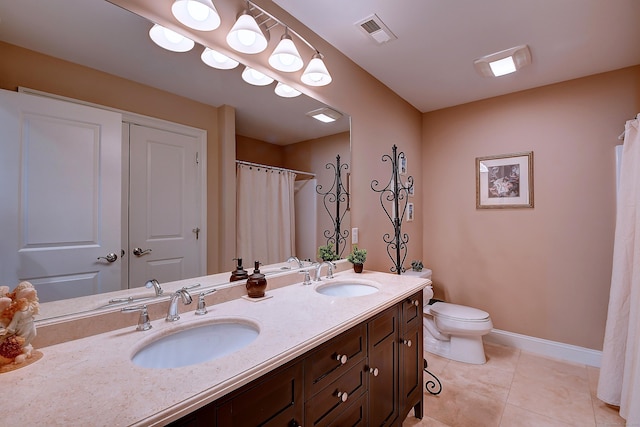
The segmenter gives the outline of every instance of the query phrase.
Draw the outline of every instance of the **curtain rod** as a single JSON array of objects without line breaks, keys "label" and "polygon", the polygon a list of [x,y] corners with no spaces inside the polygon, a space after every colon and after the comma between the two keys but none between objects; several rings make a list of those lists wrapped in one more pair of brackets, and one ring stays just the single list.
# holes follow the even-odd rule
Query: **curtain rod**
[{"label": "curtain rod", "polygon": [[236,160],[236,163],[239,164],[264,168],[266,169],[277,170],[292,172],[297,174],[308,175],[313,177],[317,176],[315,175],[317,174],[308,172],[289,169],[278,167],[266,165],[238,160]]}]

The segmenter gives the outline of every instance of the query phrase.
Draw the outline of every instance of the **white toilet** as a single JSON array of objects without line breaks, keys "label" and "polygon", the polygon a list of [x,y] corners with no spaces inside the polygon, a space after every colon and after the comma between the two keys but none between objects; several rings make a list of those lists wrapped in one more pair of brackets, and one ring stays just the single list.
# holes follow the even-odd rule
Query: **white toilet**
[{"label": "white toilet", "polygon": [[[427,285],[424,289],[423,325],[424,343],[424,350],[431,353],[453,360],[473,364],[484,364],[486,360],[482,338],[492,330],[493,325],[488,313],[478,309],[460,305],[443,302],[437,302],[428,306],[429,301],[433,296],[433,288]],[[410,272],[421,277],[431,279],[432,270],[424,269],[421,273]]]}]

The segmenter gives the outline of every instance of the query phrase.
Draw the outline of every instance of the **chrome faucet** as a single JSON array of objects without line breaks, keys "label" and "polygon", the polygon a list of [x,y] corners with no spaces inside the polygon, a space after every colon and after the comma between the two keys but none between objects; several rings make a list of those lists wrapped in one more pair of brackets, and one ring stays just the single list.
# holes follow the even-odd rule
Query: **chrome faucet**
[{"label": "chrome faucet", "polygon": [[129,307],[123,307],[121,310],[123,313],[136,311],[140,311],[140,314],[136,330],[140,331],[144,331],[148,330],[152,328],[149,317],[147,308],[146,304],[141,306]]},{"label": "chrome faucet", "polygon": [[160,285],[158,281],[155,279],[150,279],[145,283],[145,287],[148,288],[154,287],[156,297],[161,295],[163,294],[163,290]]},{"label": "chrome faucet", "polygon": [[292,256],[288,258],[286,262],[287,263],[294,261],[298,264],[298,268],[303,268],[304,266],[303,262],[299,260],[300,259],[295,256]]},{"label": "chrome faucet", "polygon": [[180,318],[178,310],[178,298],[181,298],[184,305],[188,305],[192,303],[192,298],[186,287],[183,287],[175,292],[171,297],[168,313],[166,317],[166,321],[173,322],[179,320]]},{"label": "chrome faucet", "polygon": [[334,265],[332,262],[328,261],[324,261],[317,266],[316,271],[315,277],[315,281],[321,281],[321,268],[326,264],[328,267],[327,278],[329,279],[333,279],[333,269]]}]

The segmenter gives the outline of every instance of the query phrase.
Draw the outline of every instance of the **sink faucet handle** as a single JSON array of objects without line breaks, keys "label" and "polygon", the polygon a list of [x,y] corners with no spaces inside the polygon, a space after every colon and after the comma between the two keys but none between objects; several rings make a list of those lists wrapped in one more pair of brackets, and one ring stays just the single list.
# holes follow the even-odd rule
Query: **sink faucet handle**
[{"label": "sink faucet handle", "polygon": [[200,282],[195,284],[183,287],[182,289],[185,290],[190,290],[201,286]]},{"label": "sink faucet handle", "polygon": [[141,306],[125,307],[124,306],[121,310],[122,313],[140,311],[140,314],[136,330],[140,331],[144,331],[148,330],[152,328],[149,317],[147,308],[146,304]]},{"label": "sink faucet handle", "polygon": [[159,296],[163,294],[163,290],[160,285],[158,281],[155,279],[150,279],[145,283],[145,287],[148,288],[154,288],[156,296]]},{"label": "sink faucet handle", "polygon": [[208,312],[206,308],[205,297],[206,296],[213,293],[217,291],[218,290],[214,288],[207,291],[202,292],[199,294],[198,305],[198,306],[195,312],[196,315],[204,315]]},{"label": "sink faucet handle", "polygon": [[299,272],[300,274],[304,274],[304,278],[303,285],[310,285],[312,284],[309,271],[308,270],[304,270]]}]

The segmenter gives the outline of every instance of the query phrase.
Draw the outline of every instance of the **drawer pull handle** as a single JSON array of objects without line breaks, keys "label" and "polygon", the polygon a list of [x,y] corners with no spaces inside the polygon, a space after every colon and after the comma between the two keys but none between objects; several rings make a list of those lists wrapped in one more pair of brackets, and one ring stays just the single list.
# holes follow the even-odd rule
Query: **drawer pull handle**
[{"label": "drawer pull handle", "polygon": [[403,343],[404,344],[408,346],[409,347],[413,346],[412,345],[412,341],[410,340],[404,340]]},{"label": "drawer pull handle", "polygon": [[335,356],[335,360],[339,361],[342,365],[346,364],[347,360],[348,360],[348,356],[346,355],[342,355],[338,354]]},{"label": "drawer pull handle", "polygon": [[348,398],[348,396],[347,392],[339,392],[338,390],[337,395],[337,396],[342,402],[346,402]]},{"label": "drawer pull handle", "polygon": [[373,375],[375,377],[377,377],[379,375],[379,371],[378,368],[369,368],[369,373]]},{"label": "drawer pull handle", "polygon": [[418,307],[419,305],[419,300],[415,299],[414,301],[413,299],[411,303],[415,306]]}]

